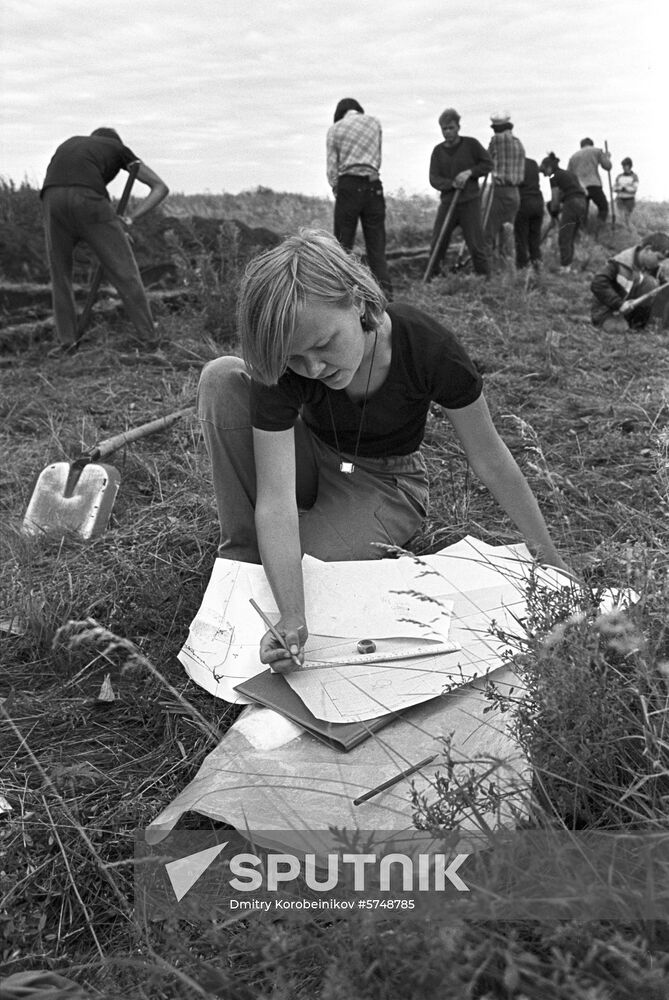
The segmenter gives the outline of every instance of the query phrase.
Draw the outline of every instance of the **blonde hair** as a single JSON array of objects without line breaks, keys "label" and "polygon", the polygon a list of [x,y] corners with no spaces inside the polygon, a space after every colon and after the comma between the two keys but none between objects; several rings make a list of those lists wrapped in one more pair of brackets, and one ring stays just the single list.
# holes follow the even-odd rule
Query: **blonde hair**
[{"label": "blonde hair", "polygon": [[310,299],[316,299],[343,308],[355,305],[362,306],[362,328],[373,329],[380,324],[386,304],[386,297],[369,270],[356,256],[346,251],[331,234],[323,230],[301,229],[297,235],[289,236],[280,245],[264,252],[250,262],[242,280],[237,308],[237,319],[243,357],[254,379],[266,385],[274,385],[286,370],[300,308]]}]

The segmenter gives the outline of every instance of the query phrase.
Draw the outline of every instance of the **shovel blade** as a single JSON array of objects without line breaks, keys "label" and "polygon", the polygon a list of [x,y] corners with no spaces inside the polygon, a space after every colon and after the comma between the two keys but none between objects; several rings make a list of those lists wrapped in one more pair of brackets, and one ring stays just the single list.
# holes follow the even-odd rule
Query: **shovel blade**
[{"label": "shovel blade", "polygon": [[120,484],[120,474],[113,466],[91,462],[84,466],[72,490],[66,489],[71,468],[68,462],[57,462],[46,467],[39,476],[23,520],[22,532],[27,535],[52,534],[73,532],[86,539],[102,534],[106,528]]}]

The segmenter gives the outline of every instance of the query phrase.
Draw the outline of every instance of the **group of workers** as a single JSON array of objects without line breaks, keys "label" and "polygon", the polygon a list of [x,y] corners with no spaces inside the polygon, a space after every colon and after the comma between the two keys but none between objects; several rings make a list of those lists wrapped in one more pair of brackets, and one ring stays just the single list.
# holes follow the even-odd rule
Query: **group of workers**
[{"label": "group of workers", "polygon": [[[459,225],[475,274],[489,277],[495,254],[506,256],[505,223],[513,226],[516,267],[540,269],[545,211],[539,175],[550,178],[551,196],[547,204],[552,226],[556,224],[561,271],[568,273],[572,268],[576,235],[586,222],[590,203],[595,204],[599,226],[607,221],[609,206],[599,171],[613,169],[608,150],[597,147],[590,138],[584,138],[564,169],[559,166],[560,160],[552,151],[539,163],[526,155],[522,142],[513,134],[513,123],[507,111],[491,114],[492,135],[487,150],[476,138],[460,134],[460,114],[450,106],[438,118],[443,140],[432,150],[428,181],[441,195],[432,235],[431,275],[440,273],[452,233]],[[344,99],[336,106],[334,123],[327,134],[327,175],[335,196],[335,234],[345,248],[352,249],[358,220],[362,225],[369,266],[386,293],[393,293],[384,252],[385,243],[383,190],[379,174],[381,162],[381,124],[353,99]],[[666,278],[663,264],[665,234],[652,234],[652,247],[645,242],[611,259],[593,281],[593,324],[613,329],[644,326],[654,306],[644,297]],[[629,223],[639,183],[630,158],[626,157],[612,187],[622,220]],[[645,300],[637,306],[636,300],[643,295]]]},{"label": "group of workers", "polygon": [[[605,223],[609,209],[598,169],[612,170],[610,155],[586,137],[563,170],[556,155],[551,152],[539,163],[527,156],[507,112],[491,114],[492,135],[487,149],[475,138],[460,134],[460,114],[449,107],[438,118],[443,140],[432,150],[428,181],[441,195],[432,235],[433,275],[440,272],[454,228],[459,226],[475,273],[488,277],[495,254],[506,255],[505,224],[513,225],[516,267],[541,267],[544,207],[539,174],[550,177],[551,195],[547,211],[557,223],[561,270],[570,271],[576,234],[585,221],[590,201],[597,207],[598,220]],[[57,340],[51,356],[74,354],[80,344],[72,280],[74,248],[79,241],[87,243],[98,257],[105,272],[118,291],[143,348],[153,349],[161,343],[128,237],[133,222],[159,205],[169,192],[166,183],[128,148],[114,129],[101,126],[88,135],[69,138],[57,148],[49,164],[41,192]],[[394,293],[386,259],[385,200],[381,178],[382,128],[378,119],[366,113],[357,100],[346,97],[338,102],[327,136],[327,178],[335,196],[333,233],[345,250],[352,251],[359,222],[362,226],[368,265],[389,301]],[[137,179],[149,187],[149,194],[125,215],[114,214],[106,187],[120,170],[129,170],[135,165]],[[627,157],[615,182],[616,204],[627,221],[633,210],[639,180]],[[617,272],[630,267],[638,277],[631,283],[648,290],[648,255],[633,254],[632,247]],[[623,293],[626,309],[614,311],[636,326],[641,314],[632,315],[628,288]],[[601,306],[601,274],[591,288]],[[593,321],[601,325],[602,309],[593,308]],[[613,271],[609,261],[603,276]],[[607,305],[614,303],[613,295],[607,295]]]}]

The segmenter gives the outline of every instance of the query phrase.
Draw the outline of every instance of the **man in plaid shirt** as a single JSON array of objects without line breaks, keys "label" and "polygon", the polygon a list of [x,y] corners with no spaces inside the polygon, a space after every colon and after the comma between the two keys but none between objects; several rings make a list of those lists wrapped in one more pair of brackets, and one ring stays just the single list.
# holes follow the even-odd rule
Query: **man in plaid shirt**
[{"label": "man in plaid shirt", "polygon": [[359,219],[361,221],[369,267],[390,300],[392,297],[392,287],[385,256],[386,235],[385,230],[385,202],[382,184],[379,177],[381,161],[382,129],[378,119],[364,113],[363,108],[355,99],[345,98],[338,102],[334,115],[334,123],[327,132],[327,178],[335,196],[334,217],[334,235],[346,250],[352,251]]},{"label": "man in plaid shirt", "polygon": [[492,184],[488,195],[490,199],[485,233],[490,258],[497,240],[501,257],[506,257],[503,234],[504,222],[513,225],[520,205],[519,185],[523,182],[525,163],[525,151],[523,145],[512,133],[513,126],[508,113],[504,112],[491,115],[491,124],[494,134],[489,143],[488,151],[493,161]]}]

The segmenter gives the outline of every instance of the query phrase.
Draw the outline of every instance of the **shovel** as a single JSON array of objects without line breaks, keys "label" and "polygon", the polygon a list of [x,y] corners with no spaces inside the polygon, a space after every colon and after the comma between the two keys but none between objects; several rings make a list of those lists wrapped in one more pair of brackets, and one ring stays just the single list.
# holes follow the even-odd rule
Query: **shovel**
[{"label": "shovel", "polygon": [[129,443],[168,427],[183,415],[192,411],[192,407],[187,407],[100,442],[90,451],[82,454],[72,462],[56,462],[43,469],[39,476],[25,514],[22,527],[22,534],[32,535],[73,532],[86,539],[102,534],[106,528],[120,484],[120,475],[117,469],[99,461]]}]

